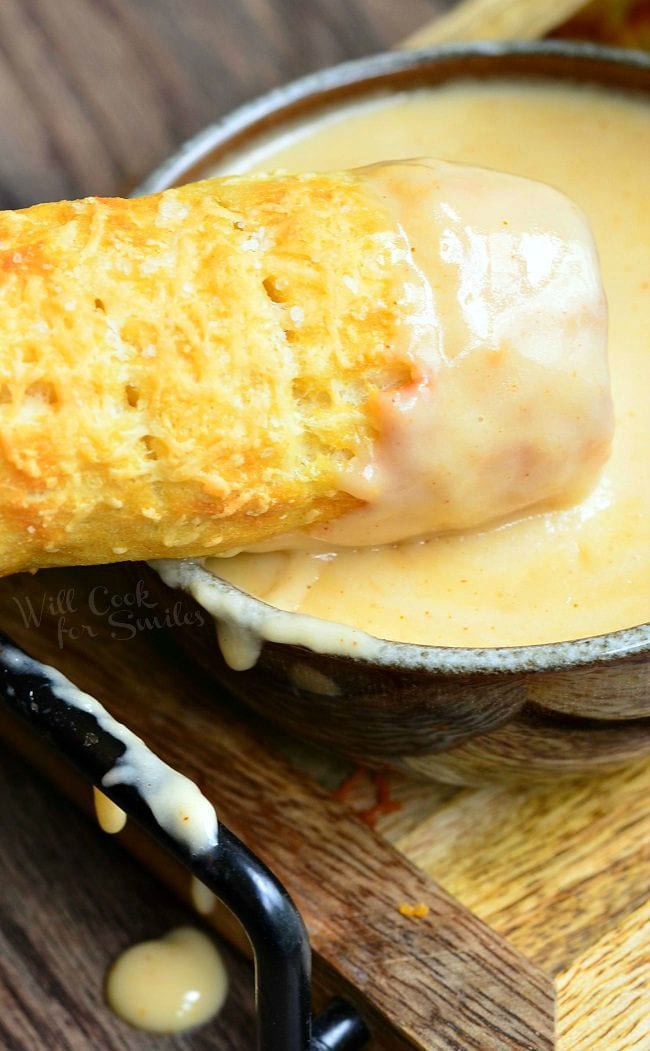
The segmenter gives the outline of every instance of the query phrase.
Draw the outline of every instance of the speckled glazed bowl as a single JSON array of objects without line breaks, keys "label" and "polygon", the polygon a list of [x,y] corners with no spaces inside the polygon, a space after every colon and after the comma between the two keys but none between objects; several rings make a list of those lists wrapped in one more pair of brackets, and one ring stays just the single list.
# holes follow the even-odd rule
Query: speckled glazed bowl
[{"label": "speckled glazed bowl", "polygon": [[[222,658],[211,619],[202,631],[187,631],[183,639],[198,660],[250,706],[285,729],[357,759],[376,764],[401,766],[434,778],[460,783],[478,783],[489,780],[534,780],[613,767],[650,752],[650,626],[640,626],[574,642],[491,649],[444,648],[385,642],[348,627],[276,610],[209,575],[198,562],[164,562],[154,566],[168,587],[181,588],[218,620],[224,651],[236,652],[240,671],[229,667]],[[314,115],[325,106],[358,99],[380,90],[400,90],[442,83],[461,77],[537,77],[597,83],[647,92],[650,102],[650,57],[591,46],[543,43],[451,47],[412,53],[386,54],[326,70],[252,102],[194,138],[147,180],[140,192],[150,192],[203,176],[229,153],[254,143],[256,137],[283,131],[289,122]]]}]

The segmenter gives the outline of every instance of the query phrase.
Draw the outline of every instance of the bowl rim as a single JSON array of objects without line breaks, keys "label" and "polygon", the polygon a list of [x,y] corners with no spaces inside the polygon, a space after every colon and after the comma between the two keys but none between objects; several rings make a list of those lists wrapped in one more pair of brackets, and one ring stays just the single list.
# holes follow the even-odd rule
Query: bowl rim
[{"label": "bowl rim", "polygon": [[207,155],[241,133],[258,125],[262,126],[277,113],[315,96],[325,97],[345,89],[400,73],[421,69],[448,59],[483,59],[515,57],[554,57],[590,62],[604,62],[650,72],[650,53],[580,41],[544,40],[503,42],[481,41],[472,43],[446,44],[411,50],[380,52],[318,70],[274,88],[236,107],[186,140],[133,189],[131,196],[140,196],[161,191],[175,185],[194,168],[206,161]]},{"label": "bowl rim", "polygon": [[[356,628],[308,615],[280,610],[211,574],[199,560],[156,560],[149,563],[168,585],[187,591],[212,615],[261,641],[297,645],[319,653],[402,670],[446,674],[484,674],[554,671],[624,658],[650,650],[650,622],[594,636],[558,642],[506,647],[479,647],[435,646],[384,640]],[[439,45],[411,51],[382,52],[329,67],[273,89],[234,109],[187,140],[134,189],[133,196],[159,192],[178,183],[219,148],[246,131],[261,130],[269,119],[309,99],[317,98],[326,106],[329,95],[335,96],[343,89],[376,82],[380,91],[382,78],[442,63],[446,60],[555,57],[580,62],[609,63],[650,73],[650,54],[590,43],[547,40]],[[303,622],[309,630],[296,633],[297,622]]]},{"label": "bowl rim", "polygon": [[346,657],[362,663],[394,668],[404,671],[423,671],[440,674],[485,675],[559,670],[611,661],[650,651],[650,623],[576,640],[507,647],[475,647],[439,646],[384,640],[355,627],[305,614],[281,610],[219,578],[204,567],[201,560],[151,560],[150,565],[168,586],[186,591],[215,619],[240,632],[251,641],[267,642],[298,646],[331,657]]}]

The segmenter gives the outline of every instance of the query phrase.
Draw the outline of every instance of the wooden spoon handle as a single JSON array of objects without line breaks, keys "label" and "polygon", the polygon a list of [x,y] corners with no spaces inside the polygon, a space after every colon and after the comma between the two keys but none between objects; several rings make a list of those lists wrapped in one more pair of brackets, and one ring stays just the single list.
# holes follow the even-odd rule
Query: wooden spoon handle
[{"label": "wooden spoon handle", "polygon": [[457,5],[400,42],[397,47],[408,49],[422,47],[438,43],[477,40],[533,39],[541,37],[573,15],[584,4],[584,0],[462,0]]}]

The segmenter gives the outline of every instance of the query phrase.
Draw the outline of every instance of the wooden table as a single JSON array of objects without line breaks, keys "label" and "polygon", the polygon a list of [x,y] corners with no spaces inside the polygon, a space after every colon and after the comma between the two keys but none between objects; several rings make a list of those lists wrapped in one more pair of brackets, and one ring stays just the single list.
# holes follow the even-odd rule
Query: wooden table
[{"label": "wooden table", "polygon": [[441,0],[263,0],[46,0],[4,0],[0,6],[0,207],[18,208],[38,201],[95,194],[112,194],[134,185],[186,137],[243,101],[292,78],[336,62],[385,49],[448,6]]},{"label": "wooden table", "polygon": [[[437,0],[204,0],[3,0],[0,10],[0,208],[15,208],[50,199],[122,192],[135,184],[190,134],[248,98],[318,67],[386,48],[447,6]],[[102,1004],[103,973],[118,951],[135,940],[156,936],[180,922],[197,922],[194,917],[66,802],[54,796],[36,776],[3,749],[0,758],[0,1044],[7,1051],[116,1051],[154,1048],[241,1051],[253,1046],[252,988],[250,970],[231,950],[226,950],[233,991],[226,1010],[214,1026],[183,1038],[162,1038],[140,1034],[115,1019]]]}]

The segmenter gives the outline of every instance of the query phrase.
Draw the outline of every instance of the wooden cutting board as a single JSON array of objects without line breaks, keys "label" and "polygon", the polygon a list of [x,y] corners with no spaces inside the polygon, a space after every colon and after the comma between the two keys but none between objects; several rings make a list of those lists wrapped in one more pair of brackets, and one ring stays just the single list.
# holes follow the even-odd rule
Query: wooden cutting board
[{"label": "wooden cutting board", "polygon": [[[456,789],[391,775],[386,781],[352,769],[343,762],[286,739],[228,701],[187,663],[166,623],[183,615],[183,607],[139,608],[133,570],[106,566],[100,569],[54,572],[0,581],[0,622],[29,652],[58,666],[144,736],[162,756],[199,781],[226,821],[266,859],[293,893],[307,921],[315,951],[319,997],[341,990],[356,1001],[373,1028],[375,1049],[545,1049],[556,1045],[565,1051],[648,1051],[650,1042],[650,763],[639,764],[616,774],[537,788]],[[559,7],[521,1],[473,0],[418,37],[418,41],[504,35],[502,16],[509,18],[507,35],[536,35],[557,23]],[[83,806],[90,807],[90,791],[3,716],[0,732]],[[123,843],[180,893],[187,895],[188,879],[127,826]],[[238,933],[218,909],[211,920],[237,942]],[[421,917],[404,915],[400,907],[424,904],[429,913]],[[529,21],[533,8],[546,19],[543,26]],[[385,805],[386,784],[398,810]],[[377,818],[374,830],[367,825],[368,809]],[[563,17],[579,4],[563,3]]]},{"label": "wooden cutting board", "polygon": [[[282,736],[227,699],[189,663],[165,622],[185,616],[190,607],[170,593],[169,606],[150,606],[146,572],[116,566],[18,577],[0,582],[0,622],[30,653],[59,667],[136,730],[167,760],[198,781],[226,822],[264,857],[295,897],[310,930],[321,992],[336,990],[353,998],[373,1026],[376,1049],[529,1048],[540,1051],[554,1046],[553,1017],[556,1003],[559,1046],[567,1051],[650,1049],[650,812],[650,764],[636,765],[616,774],[541,787],[460,789],[389,775],[387,782],[395,808],[380,805],[374,831],[357,813],[373,809],[385,794],[386,780],[360,772],[350,781],[351,767],[336,758],[316,753]],[[2,732],[83,806],[90,806],[90,789],[67,776],[4,718]],[[184,895],[189,880],[151,851],[131,827],[124,835],[125,844]],[[423,904],[429,909],[424,917],[403,915],[402,907]],[[222,928],[223,914],[217,910],[211,920]]]}]

